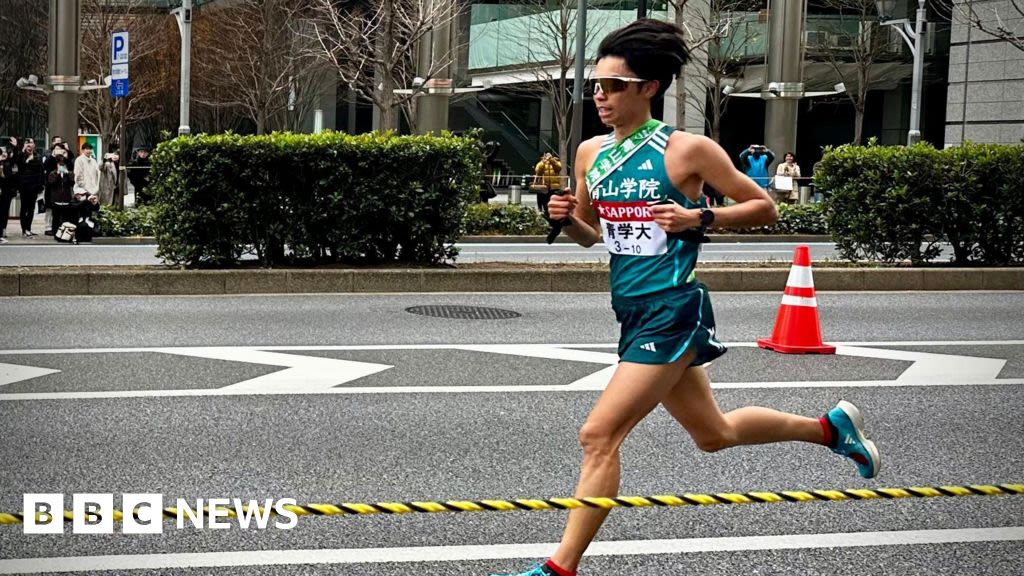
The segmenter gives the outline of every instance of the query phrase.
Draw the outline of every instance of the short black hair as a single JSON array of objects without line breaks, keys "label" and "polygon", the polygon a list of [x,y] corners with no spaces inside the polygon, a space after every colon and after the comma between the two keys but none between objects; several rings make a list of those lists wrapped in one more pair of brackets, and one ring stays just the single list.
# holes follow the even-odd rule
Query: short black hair
[{"label": "short black hair", "polygon": [[89,143],[87,142],[83,144],[82,147],[83,150],[88,149],[93,149],[93,146]]},{"label": "short black hair", "polygon": [[674,24],[652,19],[640,19],[607,35],[602,41],[598,49],[597,60],[610,56],[619,57],[626,61],[627,66],[641,78],[648,80],[657,80],[659,84],[658,97],[666,92],[674,77],[678,76],[682,68],[690,59],[689,51],[686,46],[684,32]]}]

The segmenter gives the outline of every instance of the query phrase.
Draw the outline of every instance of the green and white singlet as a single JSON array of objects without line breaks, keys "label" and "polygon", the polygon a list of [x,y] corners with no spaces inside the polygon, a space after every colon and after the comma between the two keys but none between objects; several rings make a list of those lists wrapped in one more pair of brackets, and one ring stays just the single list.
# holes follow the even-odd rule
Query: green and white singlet
[{"label": "green and white singlet", "polygon": [[690,365],[702,365],[724,354],[727,349],[716,339],[713,312],[706,288],[696,281],[694,272],[700,245],[668,234],[655,223],[650,204],[669,199],[687,208],[701,207],[674,188],[668,176],[665,165],[665,153],[672,128],[656,120],[650,120],[621,142],[616,143],[613,133],[608,136],[586,177],[591,202],[598,214],[604,242],[611,255],[611,282],[612,304],[621,327],[618,355],[624,361],[648,364],[665,364],[675,362],[690,348],[696,352]]}]

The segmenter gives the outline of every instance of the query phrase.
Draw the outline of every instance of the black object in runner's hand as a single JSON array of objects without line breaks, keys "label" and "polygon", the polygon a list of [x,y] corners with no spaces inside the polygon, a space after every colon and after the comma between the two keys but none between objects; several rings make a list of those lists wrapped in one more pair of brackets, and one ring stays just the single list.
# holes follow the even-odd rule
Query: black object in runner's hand
[{"label": "black object in runner's hand", "polygon": [[[552,221],[549,217],[550,226],[550,230],[547,236],[547,244],[552,244],[559,235],[565,226],[571,225],[571,219],[567,218],[557,221]],[[570,193],[568,189],[563,188],[558,192],[552,195],[562,196]]]}]

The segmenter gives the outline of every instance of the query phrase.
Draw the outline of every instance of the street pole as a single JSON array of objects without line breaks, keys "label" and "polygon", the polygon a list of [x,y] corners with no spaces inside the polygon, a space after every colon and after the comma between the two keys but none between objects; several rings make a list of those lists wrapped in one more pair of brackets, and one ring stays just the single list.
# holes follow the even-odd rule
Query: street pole
[{"label": "street pole", "polygon": [[129,148],[127,141],[126,118],[126,104],[127,96],[119,97],[120,126],[119,135],[119,159],[118,163],[119,175],[117,186],[117,194],[114,203],[118,208],[124,209],[124,201],[127,189],[127,164],[129,156],[128,152]]},{"label": "street pole", "polygon": [[[424,87],[427,92],[417,97],[417,132],[423,134],[433,133],[437,134],[448,128],[449,102],[452,92],[450,41],[452,14],[447,11],[437,16],[440,21],[432,27],[431,37],[424,36],[420,41],[421,76],[425,78],[434,70],[436,77],[429,80]],[[433,12],[427,2],[428,13]],[[440,0],[442,6],[447,6],[444,0]],[[444,66],[440,65],[443,60]]]},{"label": "street pole", "polygon": [[48,64],[48,77],[46,83],[52,88],[48,100],[48,125],[49,137],[59,136],[65,139],[73,148],[77,147],[78,126],[80,43],[80,0],[51,0],[49,13]]},{"label": "street pole", "polygon": [[192,0],[182,0],[182,6],[173,11],[177,21],[181,38],[180,87],[180,117],[178,135],[190,135],[189,116],[190,90],[190,56],[192,9]]},{"label": "street pole", "polygon": [[924,48],[922,40],[924,33],[926,13],[925,6],[925,0],[919,0],[919,7],[916,14],[916,19],[914,39],[914,44],[912,48],[914,59],[912,83],[910,127],[908,133],[908,147],[921,141],[920,123],[921,119],[921,97],[923,74]]},{"label": "street pole", "polygon": [[576,53],[573,89],[573,102],[572,125],[570,142],[569,159],[565,166],[570,167],[569,174],[575,175],[575,163],[577,150],[582,139],[583,103],[583,92],[585,80],[586,17],[587,7],[587,0],[578,0],[576,30]]},{"label": "street pole", "polygon": [[637,13],[637,19],[642,19],[647,17],[647,0],[638,0]]},{"label": "street pole", "polygon": [[761,96],[766,100],[765,138],[763,143],[776,154],[778,161],[787,153],[796,149],[799,102],[804,95],[803,76],[803,30],[805,7],[804,0],[771,0],[769,7],[768,51],[766,57],[766,84]]}]

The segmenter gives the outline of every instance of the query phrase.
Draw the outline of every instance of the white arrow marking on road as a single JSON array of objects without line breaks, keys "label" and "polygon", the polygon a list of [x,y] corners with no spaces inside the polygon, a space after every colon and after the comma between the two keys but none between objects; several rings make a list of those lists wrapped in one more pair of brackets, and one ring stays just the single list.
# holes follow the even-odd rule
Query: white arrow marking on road
[{"label": "white arrow marking on road", "polygon": [[198,347],[194,348],[170,348],[156,350],[169,354],[287,367],[288,369],[276,372],[217,389],[220,394],[258,394],[313,393],[323,392],[341,384],[380,372],[393,367],[389,365],[271,352],[247,348],[223,347]]},{"label": "white arrow marking on road", "polygon": [[18,365],[12,364],[0,363],[0,386],[51,374],[60,372],[60,370]]},{"label": "white arrow marking on road", "polygon": [[837,346],[837,354],[841,355],[894,360],[910,361],[915,362],[896,379],[902,383],[923,383],[940,384],[945,383],[954,384],[965,381],[984,381],[995,380],[1006,364],[1007,360],[965,356],[849,346]]},{"label": "white arrow marking on road", "polygon": [[[179,355],[281,366],[289,369],[221,388],[207,389],[89,391],[0,394],[0,401],[156,397],[189,397],[257,394],[405,394],[428,393],[513,393],[601,391],[606,387],[617,365],[616,353],[577,349],[582,348],[616,349],[615,343],[565,344],[452,345],[448,344],[406,345],[302,346],[144,348],[105,349],[1,350],[0,355],[158,352]],[[466,386],[336,387],[341,384],[379,372],[393,366],[299,355],[302,351],[404,350],[463,350],[609,365],[568,385],[495,386],[491,385]],[[1006,360],[872,348],[864,344],[885,346],[1022,345],[1024,341],[955,341],[854,343],[837,346],[838,355],[909,361],[914,363],[895,380],[740,382],[719,382],[711,384],[714,389],[843,388],[864,387],[971,386],[1014,386],[1024,384],[1024,378],[997,378]],[[734,347],[755,347],[756,343],[732,343],[726,345]],[[46,369],[27,367],[17,367],[41,371]],[[293,350],[295,354],[279,353]]]}]

